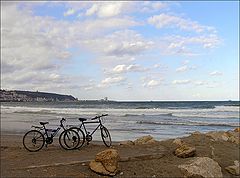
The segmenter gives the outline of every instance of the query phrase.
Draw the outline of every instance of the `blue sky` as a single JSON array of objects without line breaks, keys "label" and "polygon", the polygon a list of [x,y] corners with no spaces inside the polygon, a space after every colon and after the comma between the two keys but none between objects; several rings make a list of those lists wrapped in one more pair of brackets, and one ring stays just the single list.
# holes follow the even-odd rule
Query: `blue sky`
[{"label": "blue sky", "polygon": [[70,94],[81,99],[100,99],[106,97],[113,100],[239,100],[239,18],[239,2],[235,1],[229,2],[206,1],[190,2],[143,1],[91,2],[84,1],[64,2],[37,2],[2,2],[2,27],[1,31],[2,37],[2,59],[1,64],[2,88],[9,89],[33,90]]}]

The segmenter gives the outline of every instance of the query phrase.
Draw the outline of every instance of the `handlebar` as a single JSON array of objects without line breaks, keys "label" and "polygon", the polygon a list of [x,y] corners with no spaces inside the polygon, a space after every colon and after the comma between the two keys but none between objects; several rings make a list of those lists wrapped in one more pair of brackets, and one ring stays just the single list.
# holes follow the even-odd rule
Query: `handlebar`
[{"label": "handlebar", "polygon": [[108,114],[101,114],[103,115],[96,116],[90,120],[94,120],[105,116],[108,116]]},{"label": "handlebar", "polygon": [[63,118],[60,120],[60,126],[62,127],[63,126],[63,122],[67,121],[65,120],[67,119]]}]

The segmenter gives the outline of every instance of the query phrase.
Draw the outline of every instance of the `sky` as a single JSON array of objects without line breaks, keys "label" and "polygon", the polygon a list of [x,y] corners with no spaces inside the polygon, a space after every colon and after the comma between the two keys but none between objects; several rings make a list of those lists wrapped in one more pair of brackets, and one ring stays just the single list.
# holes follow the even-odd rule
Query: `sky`
[{"label": "sky", "polygon": [[54,2],[40,1],[27,2],[22,1],[16,2],[1,2],[1,88],[10,90],[14,89],[22,90],[52,92],[63,94],[70,94],[79,99],[100,99],[106,97],[111,100],[159,101],[194,100],[239,100],[239,1],[233,1],[169,1],[102,1],[67,1]]}]

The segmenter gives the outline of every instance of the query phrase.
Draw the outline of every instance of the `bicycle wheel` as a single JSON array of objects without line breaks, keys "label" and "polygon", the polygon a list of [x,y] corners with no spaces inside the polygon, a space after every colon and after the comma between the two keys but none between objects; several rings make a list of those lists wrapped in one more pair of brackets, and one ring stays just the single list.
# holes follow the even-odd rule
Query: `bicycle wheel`
[{"label": "bicycle wheel", "polygon": [[101,128],[101,136],[104,143],[107,147],[110,147],[112,143],[110,134],[107,128],[103,126]]},{"label": "bicycle wheel", "polygon": [[85,134],[84,133],[80,128],[76,127],[72,127],[69,129],[71,129],[77,132],[79,136],[80,140],[79,141],[79,145],[75,148],[80,149],[82,147],[85,142]]},{"label": "bicycle wheel", "polygon": [[26,149],[31,152],[36,152],[40,150],[41,150],[44,145],[45,141],[44,135],[39,131],[35,130],[31,130],[29,131],[24,135],[23,140],[23,144],[25,148]]},{"label": "bicycle wheel", "polygon": [[59,138],[59,142],[62,148],[66,150],[71,150],[76,149],[79,144],[80,138],[77,132],[71,129],[69,129],[64,131],[60,134]]}]

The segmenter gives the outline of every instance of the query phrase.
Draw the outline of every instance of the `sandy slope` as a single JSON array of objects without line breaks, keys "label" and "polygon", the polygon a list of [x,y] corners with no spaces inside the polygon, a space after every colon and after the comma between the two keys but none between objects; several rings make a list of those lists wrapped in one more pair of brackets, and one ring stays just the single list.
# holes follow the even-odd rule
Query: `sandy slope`
[{"label": "sandy slope", "polygon": [[[57,141],[52,145],[47,148],[44,148],[38,152],[32,153],[24,149],[22,145],[22,136],[6,135],[1,135],[1,177],[67,177],[98,177],[98,175],[94,173],[89,169],[88,164],[89,161],[94,159],[96,153],[97,153],[107,148],[101,143],[96,142],[85,146],[79,150],[69,151],[64,150],[59,146]],[[119,146],[118,143],[114,143],[113,147],[119,151],[121,159],[119,163],[119,172],[115,177],[150,177],[154,176],[161,177],[181,177],[183,176],[177,166],[186,162],[189,158],[184,159],[174,156],[173,152],[176,147],[172,142],[174,140],[170,139],[171,140],[162,141],[156,144],[137,146],[139,145],[124,145]],[[232,165],[234,160],[239,160],[239,145],[224,141],[214,142],[204,135],[193,135],[182,139],[187,143],[196,147],[198,157],[207,156],[217,161],[222,168],[223,177],[235,177],[225,171],[224,167]],[[214,148],[214,157],[212,151]]]}]

